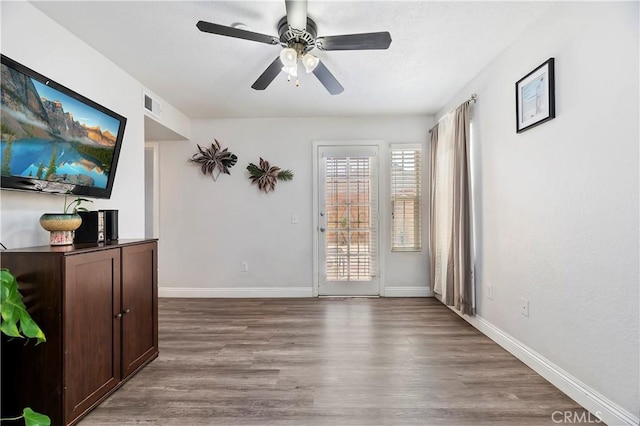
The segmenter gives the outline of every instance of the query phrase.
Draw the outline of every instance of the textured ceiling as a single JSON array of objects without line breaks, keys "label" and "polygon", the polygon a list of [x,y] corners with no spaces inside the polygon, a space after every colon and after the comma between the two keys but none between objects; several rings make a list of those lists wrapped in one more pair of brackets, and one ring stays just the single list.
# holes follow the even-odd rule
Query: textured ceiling
[{"label": "textured ceiling", "polygon": [[245,24],[253,31],[277,36],[276,24],[285,13],[284,1],[250,1],[140,1],[64,1],[31,2],[39,9],[90,45],[165,100],[191,118],[234,117],[290,117],[407,114],[433,114],[545,12],[552,4],[547,2],[316,1],[309,0],[308,15],[317,22],[319,36],[366,32],[389,31],[393,40],[388,50],[366,51],[314,51],[346,89],[341,95],[331,96],[311,73],[302,75],[298,89],[281,73],[265,91],[254,91],[250,86],[279,53],[279,47],[199,32],[194,25],[200,19],[224,25]]}]

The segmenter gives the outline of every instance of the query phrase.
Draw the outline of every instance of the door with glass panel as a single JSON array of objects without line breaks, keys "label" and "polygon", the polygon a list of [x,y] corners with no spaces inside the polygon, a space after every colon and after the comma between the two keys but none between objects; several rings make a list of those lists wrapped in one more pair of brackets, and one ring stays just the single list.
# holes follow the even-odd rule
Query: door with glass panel
[{"label": "door with glass panel", "polygon": [[318,168],[319,176],[318,199],[319,265],[318,290],[320,295],[344,296],[379,295],[380,289],[378,267],[378,176],[377,146],[318,146]]}]

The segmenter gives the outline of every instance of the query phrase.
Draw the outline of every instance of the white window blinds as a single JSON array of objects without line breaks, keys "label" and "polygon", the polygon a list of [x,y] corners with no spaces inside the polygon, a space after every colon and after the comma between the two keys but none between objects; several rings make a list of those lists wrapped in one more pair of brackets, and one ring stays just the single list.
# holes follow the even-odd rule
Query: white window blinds
[{"label": "white window blinds", "polygon": [[421,179],[422,175],[421,146],[414,144],[391,144],[391,194],[392,230],[391,247],[392,251],[421,251],[422,247],[422,184]]},{"label": "white window blinds", "polygon": [[377,250],[377,182],[375,157],[363,156],[342,157],[325,157],[326,201],[325,209],[326,217],[326,279],[332,281],[367,281],[377,274],[376,254]]}]

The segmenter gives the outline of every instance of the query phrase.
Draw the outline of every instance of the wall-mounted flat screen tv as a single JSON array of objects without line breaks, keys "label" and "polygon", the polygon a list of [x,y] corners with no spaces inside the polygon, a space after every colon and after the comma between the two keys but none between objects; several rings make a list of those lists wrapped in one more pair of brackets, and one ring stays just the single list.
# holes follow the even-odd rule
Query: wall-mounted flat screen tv
[{"label": "wall-mounted flat screen tv", "polygon": [[126,123],[126,118],[45,77],[7,57],[1,55],[1,104],[0,119],[1,131],[0,160],[0,183],[2,188],[53,193],[71,193],[75,195],[99,198],[110,198]]}]

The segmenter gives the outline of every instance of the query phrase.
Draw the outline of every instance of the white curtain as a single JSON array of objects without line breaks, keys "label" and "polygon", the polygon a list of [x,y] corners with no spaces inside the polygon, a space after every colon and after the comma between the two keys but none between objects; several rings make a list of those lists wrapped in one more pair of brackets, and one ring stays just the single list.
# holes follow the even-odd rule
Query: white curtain
[{"label": "white curtain", "polygon": [[448,258],[452,242],[452,221],[444,219],[452,216],[453,202],[453,180],[454,158],[453,144],[445,142],[452,140],[454,122],[455,118],[453,113],[449,113],[439,121],[437,132],[439,143],[436,150],[431,153],[435,155],[435,162],[436,166],[432,174],[433,178],[432,187],[435,197],[435,215],[431,218],[435,222],[434,233],[431,237],[434,241],[434,272],[434,292],[441,296],[444,301],[448,297],[446,284],[449,266]]}]

